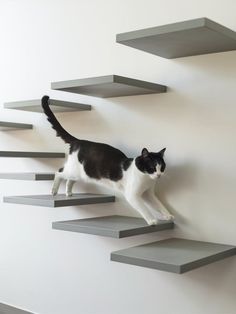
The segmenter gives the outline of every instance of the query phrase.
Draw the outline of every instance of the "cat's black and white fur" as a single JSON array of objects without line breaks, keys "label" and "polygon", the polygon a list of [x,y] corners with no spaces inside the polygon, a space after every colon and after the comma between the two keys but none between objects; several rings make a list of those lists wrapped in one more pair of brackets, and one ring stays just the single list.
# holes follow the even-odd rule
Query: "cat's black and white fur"
[{"label": "cat's black and white fur", "polygon": [[149,225],[154,225],[158,223],[158,220],[171,220],[173,217],[157,198],[155,194],[155,185],[157,180],[164,172],[166,165],[163,159],[165,148],[156,153],[150,152],[145,148],[142,151],[141,155],[133,159],[128,157],[119,150],[106,144],[77,139],[67,132],[60,124],[51,110],[49,106],[50,101],[48,96],[42,97],[42,106],[48,120],[56,131],[58,136],[62,138],[66,143],[70,144],[70,149],[68,157],[63,167],[55,175],[52,191],[53,196],[57,194],[61,181],[66,179],[66,194],[68,197],[72,195],[72,189],[74,182],[82,180],[88,182],[99,183],[122,193],[126,199],[135,210],[139,212]]}]

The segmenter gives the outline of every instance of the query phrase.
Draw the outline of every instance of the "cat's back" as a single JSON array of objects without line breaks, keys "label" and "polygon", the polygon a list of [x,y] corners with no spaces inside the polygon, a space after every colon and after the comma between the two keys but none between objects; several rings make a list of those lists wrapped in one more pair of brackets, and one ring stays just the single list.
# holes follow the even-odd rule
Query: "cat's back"
[{"label": "cat's back", "polygon": [[127,157],[123,152],[116,148],[107,144],[103,143],[93,142],[82,140],[81,140],[79,144],[79,147],[76,147],[76,150],[78,150],[78,156],[80,161],[89,160],[95,160],[99,161],[106,160],[107,162],[110,160],[122,161],[126,159],[127,159]]},{"label": "cat's back", "polygon": [[125,163],[128,158],[123,152],[118,149],[107,144],[94,142],[86,141],[81,140],[78,146],[72,148],[72,153],[76,151],[78,154],[78,159],[81,164],[83,164],[86,174],[90,177],[97,179],[105,178],[110,179],[114,181],[119,181],[122,177],[123,167]]}]

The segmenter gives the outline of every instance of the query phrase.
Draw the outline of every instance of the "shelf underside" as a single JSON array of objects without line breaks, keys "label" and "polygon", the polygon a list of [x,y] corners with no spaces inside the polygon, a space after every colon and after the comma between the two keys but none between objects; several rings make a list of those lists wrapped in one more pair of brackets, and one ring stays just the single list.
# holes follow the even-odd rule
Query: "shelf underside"
[{"label": "shelf underside", "polygon": [[93,218],[83,219],[64,221],[53,222],[52,226],[54,230],[55,229],[74,232],[91,234],[96,235],[109,237],[116,238],[120,238],[159,231],[168,229],[172,229],[174,225],[173,222],[161,221],[156,226],[150,226],[141,218],[123,216],[113,215],[114,216],[97,217]]},{"label": "shelf underside", "polygon": [[0,179],[19,180],[39,181],[43,181],[52,180],[54,179],[54,173],[34,172],[21,172],[23,173],[17,172],[19,173],[0,173]]},{"label": "shelf underside", "polygon": [[150,268],[176,273],[183,273],[220,260],[232,256],[236,254],[236,247],[234,246],[205,242],[174,238],[164,240],[155,242],[121,250],[111,253],[111,260],[113,261]]},{"label": "shelf underside", "polygon": [[[78,103],[64,101],[52,99],[50,99],[50,107],[53,112],[63,112],[78,111],[91,110],[91,106],[89,105]],[[42,113],[43,112],[42,110],[41,101],[40,99],[36,99],[34,100],[30,100],[13,102],[9,102],[4,104],[4,108],[7,109],[13,109],[26,111]]]},{"label": "shelf underside", "polygon": [[31,129],[34,127],[31,124],[17,123],[12,122],[0,121],[0,130],[3,131],[7,131],[20,130]]},{"label": "shelf underside", "polygon": [[55,196],[49,195],[35,195],[13,196],[7,196],[3,198],[4,202],[8,203],[19,204],[31,205],[35,206],[54,207],[60,207],[71,206],[82,205],[93,204],[113,202],[116,200],[114,196],[98,194],[81,193],[79,194],[73,194],[73,196],[68,196],[68,197],[64,194],[59,194]]},{"label": "shelf underside", "polygon": [[198,55],[236,50],[236,32],[233,31],[225,27],[206,18],[200,18],[198,19],[190,20],[166,25],[118,34],[116,40],[118,43],[138,49],[167,59],[175,58]]},{"label": "shelf underside", "polygon": [[14,307],[12,307],[12,306],[1,303],[0,304],[0,314],[35,314],[31,312],[30,312]]},{"label": "shelf underside", "polygon": [[109,75],[107,76],[96,77],[90,78],[82,79],[66,81],[52,83],[51,87],[55,90],[67,91],[68,92],[82,94],[90,96],[105,98],[114,97],[126,96],[147,94],[160,93],[166,92],[166,86],[162,85],[139,80],[129,78],[116,75]]}]

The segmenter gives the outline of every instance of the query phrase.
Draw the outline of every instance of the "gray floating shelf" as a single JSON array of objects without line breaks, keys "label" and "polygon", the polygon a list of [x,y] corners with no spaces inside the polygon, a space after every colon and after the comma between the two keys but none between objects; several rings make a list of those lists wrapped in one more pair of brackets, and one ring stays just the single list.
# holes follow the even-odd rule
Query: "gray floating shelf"
[{"label": "gray floating shelf", "polygon": [[88,95],[91,96],[104,98],[126,96],[148,94],[159,93],[163,93],[167,90],[166,86],[162,85],[139,80],[129,78],[116,75],[110,75],[106,76],[89,78],[74,80],[58,82],[51,83],[51,88],[55,90],[67,91],[68,92]]},{"label": "gray floating shelf", "polygon": [[90,234],[109,237],[116,238],[122,238],[142,234],[150,233],[154,232],[168,229],[172,229],[174,226],[173,222],[164,221],[160,221],[156,226],[150,226],[141,218],[123,216],[113,215],[114,216],[97,217],[93,218],[64,221],[52,222],[52,228],[54,229]]},{"label": "gray floating shelf", "polygon": [[0,151],[0,157],[9,157],[18,158],[16,157],[23,158],[59,158],[63,158],[65,157],[65,153],[53,152],[36,152],[18,151]]},{"label": "gray floating shelf", "polygon": [[7,196],[3,198],[3,201],[8,203],[31,205],[49,207],[60,207],[80,205],[94,204],[103,203],[114,202],[115,198],[114,196],[98,194],[80,193],[82,194],[75,194],[72,196],[68,197],[64,194],[59,194],[55,196],[49,195],[36,195],[14,196]]},{"label": "gray floating shelf", "polygon": [[[91,106],[89,105],[77,103],[58,100],[52,99],[50,99],[50,107],[53,112],[63,112],[78,111],[91,110]],[[4,108],[9,109],[13,109],[27,111],[42,113],[43,111],[42,112],[41,100],[39,99],[34,99],[36,100],[31,100],[12,102],[8,102],[4,104]]]},{"label": "gray floating shelf", "polygon": [[161,57],[170,59],[175,58],[198,55],[221,52],[236,50],[236,32],[206,18],[200,18],[181,22],[166,25],[118,34],[116,38],[117,42]]},{"label": "gray floating shelf", "polygon": [[16,123],[10,122],[0,121],[0,130],[3,131],[20,130],[28,129],[32,129],[34,127],[30,124]]},{"label": "gray floating shelf", "polygon": [[236,247],[234,246],[205,242],[174,238],[164,240],[155,242],[121,250],[111,253],[111,260],[123,263],[161,270],[180,274],[223,259],[232,256],[236,254]]},{"label": "gray floating shelf", "polygon": [[35,314],[31,312],[30,312],[14,307],[12,307],[12,306],[1,303],[0,304],[0,314]]},{"label": "gray floating shelf", "polygon": [[46,173],[40,172],[36,173],[30,172],[26,172],[24,173],[0,173],[0,179],[20,180],[41,181],[53,180],[54,178],[54,173]]}]

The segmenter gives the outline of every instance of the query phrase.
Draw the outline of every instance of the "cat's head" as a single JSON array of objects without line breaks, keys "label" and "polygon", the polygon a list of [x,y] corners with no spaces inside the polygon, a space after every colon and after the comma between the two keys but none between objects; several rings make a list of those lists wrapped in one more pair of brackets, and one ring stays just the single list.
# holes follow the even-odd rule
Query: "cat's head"
[{"label": "cat's head", "polygon": [[165,148],[160,151],[156,153],[154,152],[150,152],[145,148],[143,148],[143,149],[140,156],[138,156],[135,160],[136,167],[142,172],[149,175],[152,179],[160,178],[162,174],[163,174],[166,167],[166,165],[164,159],[164,155],[166,148]]}]

